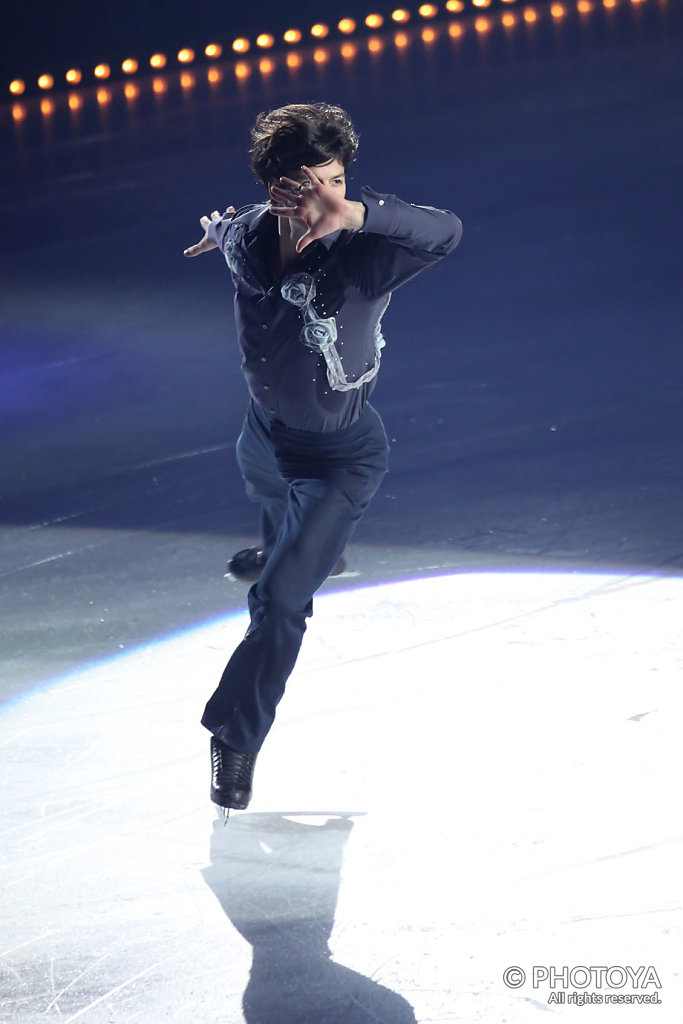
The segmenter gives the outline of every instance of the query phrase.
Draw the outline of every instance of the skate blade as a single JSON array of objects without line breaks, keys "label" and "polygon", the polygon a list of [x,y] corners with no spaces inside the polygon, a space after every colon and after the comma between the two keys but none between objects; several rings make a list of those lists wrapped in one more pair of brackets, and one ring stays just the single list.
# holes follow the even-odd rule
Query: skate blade
[{"label": "skate blade", "polygon": [[[347,569],[342,572],[337,574],[330,574],[327,578],[327,580],[347,579],[360,577],[360,571],[353,569]],[[258,580],[250,580],[235,576],[231,573],[225,573],[222,578],[228,582],[245,584],[250,586]]]}]

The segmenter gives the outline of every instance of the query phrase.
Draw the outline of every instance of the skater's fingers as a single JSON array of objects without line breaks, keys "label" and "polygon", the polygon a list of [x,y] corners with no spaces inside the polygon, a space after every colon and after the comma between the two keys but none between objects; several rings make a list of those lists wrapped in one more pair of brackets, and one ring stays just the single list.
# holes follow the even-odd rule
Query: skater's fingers
[{"label": "skater's fingers", "polygon": [[205,237],[198,243],[185,249],[183,255],[186,257],[195,257],[205,252],[211,251],[217,247],[216,243]]},{"label": "skater's fingers", "polygon": [[184,257],[194,257],[200,254],[204,251],[203,248],[202,243],[200,242],[185,249],[183,253]]},{"label": "skater's fingers", "polygon": [[282,204],[291,204],[291,208],[295,208],[297,202],[299,197],[288,191],[283,190],[274,185],[271,188],[271,195]]},{"label": "skater's fingers", "polygon": [[294,192],[300,192],[306,183],[297,181],[286,176],[283,176],[279,178],[280,186],[287,186],[287,189]]},{"label": "skater's fingers", "polygon": [[319,237],[322,237],[310,228],[297,242],[295,247],[298,254],[300,254],[305,248]]},{"label": "skater's fingers", "polygon": [[269,208],[270,213],[274,215],[289,218],[302,217],[296,207],[286,206],[275,206],[271,205]]},{"label": "skater's fingers", "polygon": [[[217,248],[216,243],[209,238],[209,231],[212,225],[221,219],[223,215],[218,210],[214,210],[210,215],[201,216],[199,221],[201,226],[204,231],[204,237],[197,243],[185,249],[182,254],[186,257],[195,257],[203,253]],[[232,206],[228,206],[226,213],[234,213],[236,209]]]},{"label": "skater's fingers", "polygon": [[298,193],[295,193],[288,189],[285,189],[281,187],[276,185],[271,185],[271,193],[278,196],[293,202],[296,201]]},{"label": "skater's fingers", "polygon": [[301,170],[306,174],[309,179],[310,187],[315,187],[318,185],[322,185],[323,183],[322,179],[317,176],[310,168],[305,165],[302,165]]}]

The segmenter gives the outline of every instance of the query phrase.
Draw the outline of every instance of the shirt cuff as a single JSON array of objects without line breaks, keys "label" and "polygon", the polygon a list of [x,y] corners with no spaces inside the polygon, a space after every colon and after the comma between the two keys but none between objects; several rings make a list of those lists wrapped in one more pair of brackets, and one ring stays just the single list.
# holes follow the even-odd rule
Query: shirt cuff
[{"label": "shirt cuff", "polygon": [[228,211],[227,209],[220,219],[212,222],[209,228],[208,237],[215,245],[222,249],[222,243],[228,226],[235,217],[235,211]]},{"label": "shirt cuff", "polygon": [[374,233],[386,235],[391,235],[396,223],[396,217],[392,207],[397,198],[391,194],[380,194],[368,187],[362,187],[361,192],[361,200],[367,211],[364,225],[361,230],[368,233]]}]

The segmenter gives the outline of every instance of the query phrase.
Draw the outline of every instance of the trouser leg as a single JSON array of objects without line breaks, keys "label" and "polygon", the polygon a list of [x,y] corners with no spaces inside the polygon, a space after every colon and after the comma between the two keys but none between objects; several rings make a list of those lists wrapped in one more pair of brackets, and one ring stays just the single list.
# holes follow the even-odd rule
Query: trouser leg
[{"label": "trouser leg", "polygon": [[253,403],[250,403],[236,447],[238,465],[245,484],[246,495],[260,506],[260,526],[262,541],[262,550],[269,554],[274,546],[286,512],[289,488],[288,483],[281,475],[272,446],[268,425],[260,416]]},{"label": "trouser leg", "polygon": [[[258,583],[249,592],[250,627],[228,663],[218,687],[208,703],[201,722],[227,745],[241,752],[258,752],[271,726],[287,680],[295,664],[306,627],[306,618],[312,614],[312,597],[342,553],[364,511],[386,472],[387,450],[386,438],[378,416],[372,410],[353,440],[342,459],[332,457],[329,449],[335,439],[324,437],[324,453],[278,452],[279,465],[290,485],[287,507],[279,537]],[[306,463],[310,475],[302,474]]]}]

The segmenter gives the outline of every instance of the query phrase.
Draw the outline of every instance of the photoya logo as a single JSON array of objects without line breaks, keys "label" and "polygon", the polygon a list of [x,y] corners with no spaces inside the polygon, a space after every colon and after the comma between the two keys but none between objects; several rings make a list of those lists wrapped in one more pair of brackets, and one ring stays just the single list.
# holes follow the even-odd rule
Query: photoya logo
[{"label": "photoya logo", "polygon": [[659,992],[662,986],[655,966],[573,966],[552,966],[534,965],[531,970],[530,978],[525,970],[518,966],[507,967],[503,973],[503,981],[508,988],[520,989],[529,981],[535,990],[545,987],[550,989],[548,1003],[572,1003],[576,1005],[616,1003],[648,1004],[661,1002]]}]

